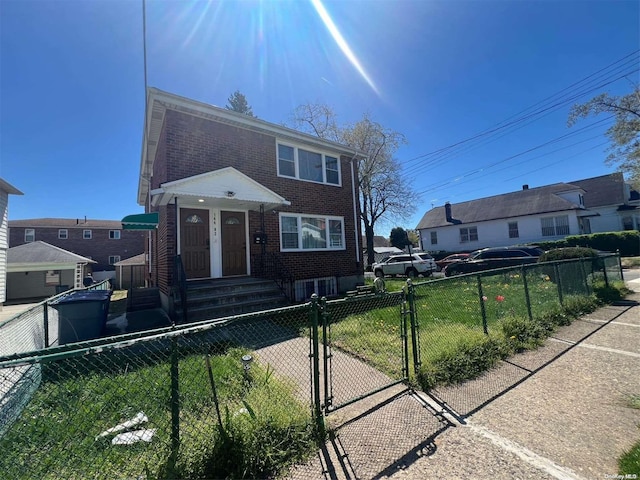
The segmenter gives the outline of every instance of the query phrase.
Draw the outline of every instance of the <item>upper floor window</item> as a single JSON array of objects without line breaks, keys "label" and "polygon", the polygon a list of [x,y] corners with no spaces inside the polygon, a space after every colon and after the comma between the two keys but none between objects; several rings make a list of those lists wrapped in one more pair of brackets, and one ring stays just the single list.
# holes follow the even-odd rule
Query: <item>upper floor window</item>
[{"label": "upper floor window", "polygon": [[109,256],[109,264],[112,265],[120,261],[121,257],[118,255],[111,255],[113,256]]},{"label": "upper floor window", "polygon": [[335,185],[340,185],[340,164],[337,156],[333,156],[288,145],[278,144],[278,175],[302,180]]},{"label": "upper floor window", "polygon": [[58,238],[61,239],[68,239],[68,230],[66,229],[59,229],[58,234]]},{"label": "upper floor window", "polygon": [[313,216],[289,214],[282,214],[280,218],[281,248],[284,251],[301,250],[341,250],[345,248],[344,229],[344,221],[342,217],[335,217]]},{"label": "upper floor window", "polygon": [[543,236],[550,236],[569,235],[569,220],[567,215],[561,215],[563,216],[549,217],[545,217],[541,218],[541,227]]},{"label": "upper floor window", "polygon": [[583,194],[579,194],[579,205],[582,207],[584,207],[584,198]]},{"label": "upper floor window", "polygon": [[92,237],[92,230],[83,230],[83,239],[91,239]]},{"label": "upper floor window", "polygon": [[519,238],[519,235],[518,222],[509,222],[508,225],[509,238]]},{"label": "upper floor window", "polygon": [[27,228],[25,228],[24,233],[24,241],[28,243],[29,242],[34,242],[35,240],[35,229]]},{"label": "upper floor window", "polygon": [[430,241],[432,245],[436,245],[438,243],[437,240],[437,231],[431,231],[430,234]]},{"label": "upper floor window", "polygon": [[460,228],[460,243],[466,243],[474,241],[478,241],[477,227],[469,227],[465,228]]},{"label": "upper floor window", "polygon": [[120,230],[110,230],[109,233],[109,239],[119,239],[121,238],[121,234]]}]

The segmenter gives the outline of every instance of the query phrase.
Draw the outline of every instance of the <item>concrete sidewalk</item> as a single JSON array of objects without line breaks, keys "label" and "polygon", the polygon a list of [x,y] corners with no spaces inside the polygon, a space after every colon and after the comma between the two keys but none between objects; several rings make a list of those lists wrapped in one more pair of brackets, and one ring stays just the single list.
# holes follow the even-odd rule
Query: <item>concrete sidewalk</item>
[{"label": "concrete sidewalk", "polygon": [[[386,392],[337,413],[330,419],[337,433],[310,463],[292,470],[290,478],[363,479],[376,478],[421,479],[460,478],[483,479],[605,479],[617,475],[617,458],[640,439],[640,410],[631,409],[626,402],[628,396],[640,394],[640,293],[635,293],[619,304],[604,307],[560,329],[539,349],[516,356],[480,378],[462,386],[438,391],[447,400],[449,411],[423,393],[416,395],[396,390]],[[626,284],[636,292],[640,292],[640,278]],[[473,399],[472,404],[465,404],[464,399]]]}]

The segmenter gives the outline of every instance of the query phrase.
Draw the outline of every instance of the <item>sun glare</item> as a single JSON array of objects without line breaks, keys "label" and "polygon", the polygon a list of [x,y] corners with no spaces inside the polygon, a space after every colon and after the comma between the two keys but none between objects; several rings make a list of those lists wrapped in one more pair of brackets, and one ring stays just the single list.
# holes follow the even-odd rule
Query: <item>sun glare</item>
[{"label": "sun glare", "polygon": [[343,53],[367,83],[374,91],[377,94],[379,94],[378,90],[374,83],[362,66],[357,58],[340,32],[322,3],[322,0],[310,0],[324,24]]}]

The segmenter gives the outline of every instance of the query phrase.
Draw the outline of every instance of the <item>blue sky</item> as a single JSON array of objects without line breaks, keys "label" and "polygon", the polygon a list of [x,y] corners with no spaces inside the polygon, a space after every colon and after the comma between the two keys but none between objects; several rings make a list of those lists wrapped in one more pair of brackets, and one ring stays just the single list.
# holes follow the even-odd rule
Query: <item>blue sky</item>
[{"label": "blue sky", "polygon": [[[569,104],[561,102],[574,94],[583,102],[600,92],[627,93],[639,79],[640,2],[619,0],[561,1],[315,1],[233,1],[212,2],[146,1],[148,85],[222,107],[236,88],[245,94],[256,115],[273,123],[287,123],[297,104],[319,102],[333,106],[341,123],[357,122],[365,112],[385,126],[404,134],[408,143],[396,153],[419,196],[406,200],[417,205],[416,213],[378,227],[376,233],[387,236],[394,225],[414,228],[424,212],[433,207],[513,191],[528,183],[531,187],[601,175],[615,171],[604,163],[607,120],[603,117],[584,120],[569,130],[566,123]],[[143,210],[136,204],[144,105],[142,0],[0,0],[0,176],[26,193],[10,199],[9,219],[48,217],[118,219]],[[520,125],[519,130],[505,129],[445,151],[446,155],[425,155],[479,134],[550,96],[544,107],[558,100],[558,106]],[[347,56],[318,13],[324,8],[352,53]],[[611,68],[565,91],[569,86],[614,63]],[[566,138],[525,154],[521,153],[567,134]],[[613,63],[636,52],[624,62]]]}]

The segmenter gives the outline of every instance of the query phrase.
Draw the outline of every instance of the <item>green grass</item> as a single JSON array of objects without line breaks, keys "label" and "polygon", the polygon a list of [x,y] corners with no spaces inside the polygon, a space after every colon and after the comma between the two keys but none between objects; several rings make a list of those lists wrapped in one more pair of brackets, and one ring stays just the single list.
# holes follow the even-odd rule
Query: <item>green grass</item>
[{"label": "green grass", "polygon": [[[423,389],[456,383],[477,377],[502,359],[520,351],[537,348],[557,326],[569,324],[571,319],[594,310],[600,302],[596,295],[588,293],[591,289],[609,301],[621,296],[621,286],[613,282],[609,288],[589,277],[589,285],[585,284],[577,265],[564,265],[563,306],[559,302],[558,289],[544,266],[528,270],[526,280],[533,319],[529,319],[523,278],[519,270],[482,274],[480,293],[477,276],[463,276],[434,281],[415,282],[415,314],[418,322],[421,368],[416,380]],[[332,325],[332,338],[335,345],[394,377],[402,368],[402,355],[400,335],[400,306],[393,306],[348,316]],[[398,291],[406,284],[406,279],[387,279],[387,290]],[[483,307],[489,334],[484,335]],[[413,373],[413,364],[408,370]]]},{"label": "green grass", "polygon": [[[626,452],[618,459],[618,473],[621,475],[640,475],[640,441],[638,441]],[[640,409],[640,395],[636,394],[627,396],[625,403],[629,408]]]},{"label": "green grass", "polygon": [[[110,374],[97,370],[81,373],[81,362],[64,362],[50,367],[68,369],[55,380],[46,380],[47,374],[45,370],[43,383],[12,427],[0,441],[0,470],[5,478],[27,479],[142,478],[248,478],[273,476],[291,463],[303,459],[314,448],[314,430],[309,408],[295,399],[293,387],[274,377],[270,371],[255,363],[250,372],[252,381],[246,381],[239,358],[247,351],[232,348],[224,354],[212,357],[213,374],[216,382],[223,427],[219,427],[204,355],[191,355],[180,360],[180,450],[175,462],[169,461],[171,454],[170,366],[166,361],[153,365],[131,364]],[[112,445],[109,438],[95,439],[102,431],[134,416],[142,410],[150,420],[145,427],[158,429],[151,442],[128,445]]]}]

